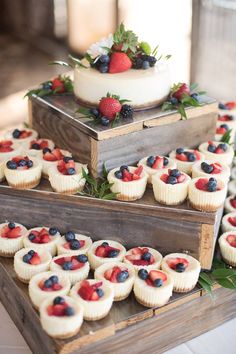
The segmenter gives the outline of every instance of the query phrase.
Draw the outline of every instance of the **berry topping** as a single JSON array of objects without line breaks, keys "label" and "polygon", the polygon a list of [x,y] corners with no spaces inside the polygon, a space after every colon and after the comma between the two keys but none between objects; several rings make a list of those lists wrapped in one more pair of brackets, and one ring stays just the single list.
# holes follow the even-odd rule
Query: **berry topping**
[{"label": "berry topping", "polygon": [[104,275],[105,279],[110,281],[113,283],[121,283],[126,281],[129,277],[129,273],[127,269],[128,268],[122,267],[122,268],[118,266],[114,266],[114,267],[105,271]]},{"label": "berry topping", "polygon": [[7,141],[0,141],[0,153],[10,152],[14,150],[12,147],[12,143],[13,145],[12,141],[8,140],[10,141],[5,140]]},{"label": "berry topping", "polygon": [[218,117],[218,121],[230,121],[234,120],[234,117],[231,115],[222,115],[224,116],[219,115]]},{"label": "berry topping", "polygon": [[196,188],[203,191],[214,192],[220,190],[219,185],[218,187],[217,180],[215,178],[211,177],[212,178],[199,178],[195,184]]},{"label": "berry topping", "polygon": [[221,154],[227,151],[228,147],[226,143],[220,143],[217,145],[214,143],[210,141],[209,140],[207,150],[212,153]]},{"label": "berry topping", "polygon": [[64,83],[60,78],[56,78],[52,80],[52,84],[51,88],[54,92],[55,89],[57,93],[64,93],[66,91]]},{"label": "berry topping", "polygon": [[40,283],[38,285],[41,290],[49,292],[61,290],[62,288],[62,287],[59,283],[59,281],[58,276],[54,275],[49,278],[45,280],[40,281]]},{"label": "berry topping", "polygon": [[73,231],[69,231],[65,233],[65,238],[67,242],[69,242],[75,239],[75,233]]},{"label": "berry topping", "polygon": [[232,226],[236,227],[236,217],[230,217],[229,216],[228,221]]},{"label": "berry topping", "polygon": [[39,265],[41,262],[40,255],[39,257],[38,253],[33,250],[30,251],[26,254],[23,256],[23,262],[33,265]]},{"label": "berry topping", "polygon": [[231,246],[235,248],[236,248],[236,235],[231,234],[227,236],[226,239],[227,241],[230,245]]},{"label": "berry topping", "polygon": [[20,226],[16,226],[15,223],[11,222],[10,222],[1,229],[1,237],[6,238],[12,239],[17,238],[21,236],[22,236],[22,231]]},{"label": "berry topping", "polygon": [[142,268],[143,269],[141,269],[138,271],[138,275],[140,279],[145,280],[148,278],[148,271],[147,270]]},{"label": "berry topping", "polygon": [[140,269],[138,273],[138,277],[146,282],[147,285],[154,287],[161,287],[167,279],[167,278],[166,274],[161,271],[157,270],[152,270],[148,272],[146,269]]},{"label": "berry topping", "polygon": [[126,53],[122,52],[115,52],[111,54],[110,58],[109,69],[109,73],[111,74],[123,72],[128,70],[132,67],[132,63],[130,59]]},{"label": "berry topping", "polygon": [[177,272],[183,272],[185,271],[189,264],[189,262],[184,258],[177,257],[175,258],[171,258],[167,259],[167,263],[169,267]]},{"label": "berry topping", "polygon": [[111,120],[115,119],[116,115],[120,112],[122,107],[120,102],[119,101],[116,97],[110,97],[110,95],[107,96],[109,97],[104,97],[100,100],[98,108],[101,114],[110,120]]},{"label": "berry topping", "polygon": [[58,229],[54,227],[50,227],[52,228],[49,228],[49,233],[51,236],[55,236],[58,232],[59,233]]},{"label": "berry topping", "polygon": [[46,228],[42,228],[40,231],[36,230],[32,230],[28,236],[28,239],[33,243],[38,244],[42,244],[47,243],[51,241],[51,235],[50,237],[49,232]]},{"label": "berry topping", "polygon": [[174,85],[174,86],[171,93],[172,97],[176,98],[177,100],[181,100],[186,95],[190,95],[190,91],[189,86],[185,83],[178,83],[180,84]]},{"label": "berry topping", "polygon": [[154,169],[161,169],[165,166],[168,165],[169,161],[166,157],[156,156],[149,156],[147,159],[147,163],[146,161],[147,166],[148,166]]},{"label": "berry topping", "polygon": [[195,150],[185,150],[182,148],[177,148],[176,151],[176,159],[181,160],[179,161],[194,162],[201,159],[201,155],[200,155],[199,151]]},{"label": "berry topping", "polygon": [[147,247],[136,247],[129,251],[129,254],[125,256],[126,259],[130,261],[133,265],[142,266],[153,264],[155,261],[153,256]]},{"label": "berry topping", "polygon": [[65,308],[65,316],[73,316],[75,313],[74,309],[72,309],[74,308],[69,306]]},{"label": "berry topping", "polygon": [[114,174],[116,178],[120,179],[124,182],[128,182],[140,179],[143,170],[143,166],[141,165],[135,169],[133,173],[129,171],[129,170],[128,166],[121,166],[119,170],[117,170]]},{"label": "berry topping", "polygon": [[52,150],[48,149],[43,149],[43,159],[47,161],[58,161],[63,159],[64,157],[63,153],[62,152],[59,148],[56,148]]},{"label": "berry topping", "polygon": [[32,167],[33,165],[33,161],[31,160],[26,156],[15,156],[17,157],[13,157],[11,160],[7,161],[6,165],[8,169],[10,169],[15,170],[13,169],[22,170],[26,170]]},{"label": "berry topping", "polygon": [[71,157],[68,161],[65,156],[62,160],[58,161],[57,166],[57,168],[60,173],[64,175],[72,175],[76,174],[75,163],[73,159]]},{"label": "berry topping", "polygon": [[79,289],[78,288],[78,293],[81,297],[83,299],[86,301],[97,301],[104,296],[104,292],[102,288],[101,290],[101,286],[103,285],[103,282],[101,281],[90,285],[89,281],[87,280],[85,280],[81,282],[81,285]]},{"label": "berry topping", "polygon": [[88,257],[84,254],[80,254],[82,255],[78,255],[77,258],[80,263],[86,263],[88,261]]},{"label": "berry topping", "polygon": [[[70,256],[62,257],[55,259],[54,260],[55,263],[60,266],[63,270],[67,271],[72,270],[72,271],[75,270],[82,268],[88,260],[86,255],[81,255],[79,256]],[[79,257],[81,256],[85,256],[83,258]],[[86,261],[85,259],[86,256]]]},{"label": "berry topping", "polygon": [[185,175],[178,170],[179,169],[172,169],[174,170],[169,169],[167,173],[161,175],[160,178],[164,183],[173,185],[184,182],[186,179]]},{"label": "berry topping", "polygon": [[97,247],[95,251],[95,255],[99,257],[106,258],[114,258],[118,256],[120,252],[120,250],[116,248],[112,247],[107,243],[104,242],[104,243]]},{"label": "berry topping", "polygon": [[33,134],[32,133],[31,131],[23,130],[15,129],[12,134],[13,138],[16,139],[24,139],[29,137]]},{"label": "berry topping", "polygon": [[65,303],[65,301],[63,297],[59,296],[58,296],[54,299],[53,304],[56,305],[60,305]]},{"label": "berry topping", "polygon": [[46,149],[44,148],[48,148],[48,141],[43,139],[36,139],[38,140],[34,140],[30,142],[30,149],[41,150]]},{"label": "berry topping", "polygon": [[70,248],[73,250],[77,250],[81,248],[81,246],[79,240],[75,240],[77,239],[73,240],[70,242]]},{"label": "berry topping", "polygon": [[53,303],[53,304],[48,306],[47,308],[47,312],[49,316],[53,316],[60,317],[65,316],[65,317],[69,316],[73,316],[75,314],[75,310],[70,306],[68,305],[63,297],[58,296],[54,298]]},{"label": "berry topping", "polygon": [[229,129],[229,126],[226,124],[221,124],[216,130],[216,134],[224,135]]},{"label": "berry topping", "polygon": [[234,197],[230,199],[230,203],[232,207],[236,209],[236,196],[234,196]]}]

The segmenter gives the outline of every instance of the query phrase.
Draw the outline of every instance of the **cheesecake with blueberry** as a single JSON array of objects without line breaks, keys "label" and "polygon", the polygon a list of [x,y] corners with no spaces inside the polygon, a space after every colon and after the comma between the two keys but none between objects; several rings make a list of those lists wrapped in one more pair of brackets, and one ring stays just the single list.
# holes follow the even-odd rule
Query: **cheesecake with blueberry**
[{"label": "cheesecake with blueberry", "polygon": [[61,237],[60,233],[57,228],[53,227],[50,228],[46,227],[37,227],[29,230],[27,235],[23,238],[24,247],[28,247],[32,248],[37,251],[38,250],[45,250],[49,252],[52,256],[55,256],[57,252],[57,245]]},{"label": "cheesecake with blueberry", "polygon": [[44,250],[36,251],[30,248],[24,248],[15,253],[14,260],[14,269],[18,278],[24,283],[28,283],[33,276],[40,273],[48,270],[52,258],[51,254],[47,251]]},{"label": "cheesecake with blueberry", "polygon": [[231,231],[229,230],[236,231],[236,212],[231,212],[226,214],[225,214],[222,219],[221,227],[223,231],[224,232]]},{"label": "cheesecake with blueberry", "polygon": [[70,296],[78,303],[83,307],[83,315],[85,320],[90,321],[95,321],[106,317],[110,310],[112,306],[114,298],[114,292],[112,286],[107,282],[96,279],[87,279],[82,281],[75,284],[72,288],[70,292]]},{"label": "cheesecake with blueberry", "polygon": [[53,258],[50,264],[50,270],[56,272],[54,271],[59,272],[61,273],[69,279],[72,285],[79,281],[87,278],[89,273],[90,268],[88,260],[88,258],[85,254],[73,255],[66,254],[62,254]]},{"label": "cheesecake with blueberry", "polygon": [[192,171],[192,165],[197,162],[199,161],[203,161],[204,157],[203,153],[202,153],[195,149],[196,150],[184,148],[176,148],[178,149],[172,151],[169,155],[171,159],[175,161],[177,165],[177,167],[180,171],[185,173],[189,175],[191,175]]},{"label": "cheesecake with blueberry", "polygon": [[144,268],[141,268],[135,278],[134,285],[134,294],[137,301],[144,306],[149,307],[160,307],[165,305],[169,300],[172,295],[173,287],[173,282],[172,278],[169,273],[163,271],[158,269],[148,270]]},{"label": "cheesecake with blueberry", "polygon": [[16,156],[6,162],[4,169],[4,173],[7,181],[10,186],[17,189],[28,189],[36,187],[39,183],[41,178],[42,169],[42,165],[41,161],[35,158],[31,158],[27,156]]},{"label": "cheesecake with blueberry", "polygon": [[5,137],[6,140],[11,140],[14,144],[23,148],[24,149],[28,149],[29,144],[31,140],[37,139],[38,135],[38,133],[34,130],[29,128],[25,128],[23,129],[16,129],[6,132]]},{"label": "cheesecake with blueberry", "polygon": [[101,265],[105,263],[117,261],[123,261],[126,251],[126,250],[123,245],[122,245],[118,242],[111,240],[100,240],[93,243],[87,252],[90,265],[93,270],[94,270]]},{"label": "cheesecake with blueberry", "polygon": [[193,179],[192,179],[189,185],[189,189],[188,196],[190,204],[193,208],[202,211],[213,212],[220,208],[224,203],[226,197],[227,191],[227,183],[223,180],[219,178],[209,177],[198,177]]},{"label": "cheesecake with blueberry", "polygon": [[108,173],[107,179],[112,185],[110,189],[113,193],[117,193],[115,198],[122,201],[133,201],[142,198],[146,189],[147,182],[148,178],[148,174],[144,170],[143,166],[141,165],[137,167],[129,166],[121,166],[120,168],[116,168],[112,170]]},{"label": "cheesecake with blueberry", "polygon": [[161,170],[162,172],[166,169],[173,169],[177,167],[176,162],[167,157],[163,156],[157,156],[159,155],[155,156],[149,156],[142,159],[138,162],[138,165],[142,165],[144,170],[148,175],[148,184],[151,184],[152,182],[152,175]]},{"label": "cheesecake with blueberry", "polygon": [[214,139],[216,141],[221,141],[222,137],[227,133],[229,134],[229,130],[230,132],[230,137],[229,142],[230,144],[234,142],[235,134],[235,127],[233,128],[228,125],[229,124],[224,123],[220,122],[222,123],[217,123],[216,131]]},{"label": "cheesecake with blueberry", "polygon": [[205,155],[205,159],[210,161],[217,162],[229,165],[231,164],[234,156],[234,151],[232,147],[230,145],[226,143],[222,143],[215,141],[207,141],[209,142],[202,143],[199,147],[199,151],[203,153]]},{"label": "cheesecake with blueberry", "polygon": [[50,336],[54,338],[65,339],[73,336],[78,333],[83,322],[83,309],[81,305],[76,301],[70,297],[65,295],[63,296],[56,296],[52,299],[53,298],[48,298],[44,300],[40,306],[39,310],[40,316],[40,320],[43,330]]},{"label": "cheesecake with blueberry", "polygon": [[6,222],[8,223],[4,223],[0,224],[0,256],[7,257],[13,257],[16,252],[23,248],[23,239],[27,233],[27,229],[22,225],[18,223],[12,222]]},{"label": "cheesecake with blueberry", "polygon": [[162,259],[162,255],[156,250],[152,248],[148,247],[135,247],[126,252],[126,254],[124,258],[124,262],[128,264],[132,265],[136,272],[140,269],[142,268],[151,269],[156,269],[160,268],[160,266]]},{"label": "cheesecake with blueberry", "polygon": [[220,126],[221,124],[225,124],[231,129],[235,130],[236,128],[236,115],[234,116],[229,113],[225,114],[219,114],[218,117],[217,122],[217,126]]},{"label": "cheesecake with blueberry", "polygon": [[202,162],[199,162],[195,163],[192,167],[192,178],[201,177],[218,177],[222,179],[227,183],[230,177],[230,169],[228,165],[221,163],[217,162],[206,161]]},{"label": "cheesecake with blueberry", "polygon": [[52,299],[56,296],[61,296],[66,295],[69,293],[71,285],[69,279],[61,273],[47,271],[35,275],[30,279],[29,284],[29,295],[32,302],[35,308],[38,309],[41,303],[46,299]]},{"label": "cheesecake with blueberry", "polygon": [[66,156],[61,160],[48,169],[49,181],[53,190],[59,193],[71,195],[71,194],[75,194],[82,191],[84,187],[86,181],[82,173],[83,169],[87,174],[88,172],[87,165],[82,164],[74,161],[75,160],[71,157]]},{"label": "cheesecake with blueberry", "polygon": [[28,155],[33,157],[42,158],[44,149],[48,149],[53,150],[55,147],[55,145],[53,141],[49,139],[45,139],[39,138],[40,139],[35,139],[29,142],[27,153]]},{"label": "cheesecake with blueberry", "polygon": [[234,267],[236,267],[236,230],[234,231],[228,231],[224,233],[220,236],[218,241],[219,243],[221,255],[224,261],[228,264]]},{"label": "cheesecake with blueberry", "polygon": [[173,253],[165,256],[162,261],[161,269],[169,274],[173,280],[174,285],[173,292],[184,293],[190,291],[196,286],[201,268],[199,261],[189,255],[181,253]]},{"label": "cheesecake with blueberry", "polygon": [[133,287],[135,276],[135,270],[131,265],[120,262],[112,262],[110,263],[106,263],[102,265],[95,270],[94,276],[95,278],[109,283],[112,287],[114,291],[114,301],[119,301],[123,300],[127,298],[131,292]]},{"label": "cheesecake with blueberry", "polygon": [[162,204],[169,205],[177,205],[183,203],[187,197],[188,191],[188,186],[191,179],[189,175],[177,169],[170,169],[164,173],[160,172],[153,175],[152,180],[154,196],[156,201]]},{"label": "cheesecake with blueberry", "polygon": [[0,142],[0,161],[5,161],[12,158],[13,157],[21,154],[22,152],[22,148],[14,143],[12,140],[3,140],[1,141]]},{"label": "cheesecake with blueberry", "polygon": [[49,170],[52,166],[53,167],[57,166],[58,162],[58,161],[63,160],[64,157],[71,157],[72,155],[71,153],[65,150],[59,149],[60,148],[55,148],[52,150],[49,148],[44,148],[42,151],[42,159],[41,159],[43,167],[42,172],[42,176],[47,179],[49,178]]},{"label": "cheesecake with blueberry", "polygon": [[67,231],[64,236],[62,236],[57,244],[57,251],[58,255],[67,253],[71,255],[86,254],[87,254],[88,250],[91,246],[92,245],[92,241],[90,237],[80,234],[75,233],[72,231]]},{"label": "cheesecake with blueberry", "polygon": [[222,115],[230,115],[234,117],[236,117],[236,101],[228,101],[230,102],[226,102],[224,103],[220,102],[218,107],[219,109],[219,114]]},{"label": "cheesecake with blueberry", "polygon": [[230,195],[230,196],[226,198],[225,202],[224,207],[226,213],[235,212],[236,212],[236,195]]}]

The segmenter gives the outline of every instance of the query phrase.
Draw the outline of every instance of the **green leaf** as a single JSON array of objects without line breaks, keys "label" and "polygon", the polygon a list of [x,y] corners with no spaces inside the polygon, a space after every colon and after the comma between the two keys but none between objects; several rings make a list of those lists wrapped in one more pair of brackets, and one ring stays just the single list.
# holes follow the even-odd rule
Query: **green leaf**
[{"label": "green leaf", "polygon": [[220,141],[225,143],[229,143],[231,138],[232,129],[229,129],[222,137],[220,140]]},{"label": "green leaf", "polygon": [[226,268],[226,264],[220,259],[215,257],[213,260],[212,268],[214,269],[221,268]]},{"label": "green leaf", "polygon": [[190,91],[194,91],[198,88],[198,84],[197,83],[193,83],[191,84],[190,85]]},{"label": "green leaf", "polygon": [[196,93],[198,93],[198,95],[204,95],[208,92],[206,91],[200,91]]},{"label": "green leaf", "polygon": [[68,67],[74,67],[72,65],[64,61],[58,61],[60,60],[56,61],[53,61],[48,63],[48,65],[58,65]]},{"label": "green leaf", "polygon": [[80,66],[84,68],[88,68],[83,64],[82,64],[80,59],[74,57],[70,54],[69,53],[68,57],[73,63],[74,64]]},{"label": "green leaf", "polygon": [[158,45],[153,49],[152,54],[152,56],[156,56],[159,48],[159,45]]},{"label": "green leaf", "polygon": [[25,128],[30,128],[29,124],[27,123],[29,122],[24,122],[23,124]]},{"label": "green leaf", "polygon": [[167,101],[163,103],[162,107],[162,111],[164,111],[176,109],[177,108],[173,105],[172,104],[171,102]]},{"label": "green leaf", "polygon": [[183,104],[179,104],[178,111],[180,114],[182,119],[187,119],[187,117],[184,106]]},{"label": "green leaf", "polygon": [[212,272],[212,274],[216,279],[220,279],[225,278],[231,276],[235,276],[236,278],[236,271],[232,269],[226,268],[220,268],[222,269],[217,269]]},{"label": "green leaf", "polygon": [[91,117],[91,114],[89,109],[81,106],[77,109],[79,110],[76,110],[76,113],[80,113],[86,116]]},{"label": "green leaf", "polygon": [[101,199],[110,200],[116,199],[116,197],[117,193],[110,193],[106,195]]},{"label": "green leaf", "polygon": [[225,288],[232,289],[236,289],[236,281],[234,282],[229,278],[221,278],[223,279],[219,279],[217,280],[218,284]]},{"label": "green leaf", "polygon": [[50,90],[46,90],[42,89],[40,90],[39,90],[37,94],[39,97],[43,97],[48,95],[52,95],[51,94],[56,92],[53,91],[56,91],[57,90],[52,91]]},{"label": "green leaf", "polygon": [[214,280],[211,278],[210,274],[203,272],[201,272],[199,278],[200,276],[200,280],[201,279],[210,285],[213,285],[214,284]]},{"label": "green leaf", "polygon": [[103,163],[102,170],[102,174],[103,178],[105,178],[106,180],[108,173],[108,171],[106,167],[105,163]]},{"label": "green leaf", "polygon": [[211,285],[210,285],[202,279],[200,277],[198,281],[198,282],[203,289],[207,291],[207,293],[209,293],[212,297],[212,289]]}]

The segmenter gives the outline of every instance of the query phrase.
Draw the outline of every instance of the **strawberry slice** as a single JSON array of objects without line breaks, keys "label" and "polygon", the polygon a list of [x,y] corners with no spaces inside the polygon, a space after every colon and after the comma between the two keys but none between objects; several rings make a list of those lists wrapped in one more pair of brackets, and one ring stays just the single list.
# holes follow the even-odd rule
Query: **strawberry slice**
[{"label": "strawberry slice", "polygon": [[48,148],[48,141],[46,140],[42,140],[40,143],[40,149]]},{"label": "strawberry slice", "polygon": [[228,221],[232,226],[236,227],[236,217],[230,217],[229,216]]},{"label": "strawberry slice", "polygon": [[33,132],[24,130],[22,131],[21,132],[19,139],[23,139],[27,138],[33,134],[31,133]]},{"label": "strawberry slice", "polygon": [[236,199],[232,198],[231,200],[230,198],[230,203],[232,206],[232,207],[236,209]]},{"label": "strawberry slice", "polygon": [[150,251],[149,250],[147,247],[145,247],[141,249],[142,253],[143,254]]},{"label": "strawberry slice", "polygon": [[120,267],[116,266],[112,268],[114,269],[113,270],[112,275],[110,281],[114,283],[117,283],[117,276],[121,271]]},{"label": "strawberry slice", "polygon": [[177,264],[179,263],[183,263],[186,269],[187,265],[188,267],[189,262],[184,258],[177,257],[175,258],[169,258],[167,261],[167,263],[170,268],[175,270]]},{"label": "strawberry slice", "polygon": [[96,283],[95,283],[90,286],[95,290],[103,285],[103,282],[101,281]]},{"label": "strawberry slice", "polygon": [[76,270],[82,268],[84,265],[84,263],[79,262],[77,259],[72,257],[71,261],[73,266],[72,269],[72,270]]},{"label": "strawberry slice", "polygon": [[9,230],[8,235],[7,237],[10,238],[17,238],[21,236],[21,228],[20,226],[16,226],[15,228]]},{"label": "strawberry slice", "polygon": [[216,154],[220,154],[224,153],[224,150],[218,146],[215,151]]},{"label": "strawberry slice", "polygon": [[134,174],[138,176],[140,176],[143,170],[143,166],[141,165],[136,169],[134,170]]},{"label": "strawberry slice", "polygon": [[14,150],[11,146],[12,146],[12,142],[10,141],[1,141],[0,144],[0,152],[10,152]]},{"label": "strawberry slice", "polygon": [[196,160],[200,160],[201,158],[200,152],[198,150],[194,150],[194,155],[195,153]]},{"label": "strawberry slice", "polygon": [[78,293],[81,297],[83,299],[87,301],[89,301],[91,298],[93,294],[94,290],[90,285],[82,285],[78,291]]},{"label": "strawberry slice", "polygon": [[151,281],[148,277],[145,281],[147,285],[152,286],[153,288],[153,284],[152,279]]},{"label": "strawberry slice", "polygon": [[203,191],[207,191],[208,179],[206,178],[200,178],[195,184],[196,188]]},{"label": "strawberry slice", "polygon": [[226,239],[227,241],[230,245],[231,246],[235,248],[236,248],[236,235],[231,235],[233,234],[229,235],[228,235]]},{"label": "strawberry slice", "polygon": [[42,228],[39,233],[40,236],[48,235],[48,230],[44,228]]},{"label": "strawberry slice", "polygon": [[58,291],[62,289],[62,286],[60,284],[56,283],[52,285],[52,290],[54,291]]},{"label": "strawberry slice", "polygon": [[104,274],[104,278],[107,280],[110,280],[112,275],[113,269],[113,268],[106,270]]},{"label": "strawberry slice", "polygon": [[167,174],[162,174],[160,177],[160,178],[164,183],[168,183],[167,182],[169,175]]},{"label": "strawberry slice", "polygon": [[54,262],[58,265],[62,266],[65,262],[65,257],[60,257],[62,258],[55,259]]},{"label": "strawberry slice", "polygon": [[223,127],[218,127],[216,130],[216,134],[222,135],[226,133],[227,131],[227,129]]},{"label": "strawberry slice", "polygon": [[52,152],[53,154],[56,158],[56,160],[60,160],[63,159],[63,154],[62,154],[60,149],[58,148],[54,149]]},{"label": "strawberry slice", "polygon": [[187,155],[183,154],[185,153],[177,154],[176,152],[176,159],[177,159],[181,161],[188,161]]},{"label": "strawberry slice", "polygon": [[66,249],[70,249],[70,242],[67,242],[63,244],[63,247]]},{"label": "strawberry slice", "polygon": [[24,160],[24,156],[15,156],[17,157],[13,157],[12,160],[13,161],[17,163],[18,164],[20,160]]},{"label": "strawberry slice", "polygon": [[142,249],[139,247],[134,248],[132,250],[132,254],[135,254],[133,255],[137,254],[141,255],[142,253]]},{"label": "strawberry slice", "polygon": [[150,265],[149,264],[149,262],[145,260],[139,259],[141,260],[134,260],[132,261],[133,265],[142,266]]},{"label": "strawberry slice", "polygon": [[139,175],[135,174],[133,174],[132,179],[135,180],[139,180],[141,177]]},{"label": "strawberry slice", "polygon": [[53,153],[47,152],[43,155],[43,159],[47,161],[57,161],[57,158],[56,157]]},{"label": "strawberry slice", "polygon": [[236,108],[236,102],[235,101],[231,101],[226,103],[225,104],[226,108],[229,110]]},{"label": "strawberry slice", "polygon": [[184,182],[186,180],[186,176],[184,174],[180,174],[179,178],[178,176],[177,178],[177,182],[180,183]]},{"label": "strawberry slice", "polygon": [[56,304],[58,305],[53,305],[53,315],[56,316],[64,316],[65,312],[65,308],[64,304]]},{"label": "strawberry slice", "polygon": [[106,257],[107,252],[105,247],[103,246],[99,246],[96,248],[95,255],[98,257],[104,257],[102,258]]},{"label": "strawberry slice", "polygon": [[51,237],[47,234],[43,234],[45,235],[41,236],[40,243],[47,243],[51,241],[50,238]]},{"label": "strawberry slice", "polygon": [[65,168],[67,169],[71,168],[75,168],[75,162],[72,160],[71,160],[65,164]]},{"label": "strawberry slice", "polygon": [[30,260],[29,263],[32,265],[38,265],[42,262],[41,261],[40,257],[36,252]]},{"label": "strawberry slice", "polygon": [[53,307],[53,305],[49,305],[47,308],[47,312],[49,316],[53,316],[54,305]]},{"label": "strawberry slice", "polygon": [[157,270],[151,270],[149,273],[149,277],[153,282],[157,279],[162,279],[163,282],[167,280],[167,277],[165,273],[164,275],[164,273]]},{"label": "strawberry slice", "polygon": [[155,161],[153,165],[152,166],[153,169],[162,169],[164,165],[164,158],[162,157],[157,156]]},{"label": "strawberry slice", "polygon": [[90,299],[90,301],[98,301],[99,300],[99,296],[97,292],[95,291],[94,290]]},{"label": "strawberry slice", "polygon": [[132,181],[132,174],[128,171],[125,169],[123,171],[123,179],[121,180],[125,181],[126,178],[128,181]]},{"label": "strawberry slice", "polygon": [[126,259],[132,262],[132,261],[136,260],[140,260],[141,259],[141,255],[135,254],[137,255],[129,255],[125,256]]},{"label": "strawberry slice", "polygon": [[213,171],[210,173],[215,174],[221,173],[222,169],[222,166],[218,163],[212,163],[211,166],[213,167]]}]

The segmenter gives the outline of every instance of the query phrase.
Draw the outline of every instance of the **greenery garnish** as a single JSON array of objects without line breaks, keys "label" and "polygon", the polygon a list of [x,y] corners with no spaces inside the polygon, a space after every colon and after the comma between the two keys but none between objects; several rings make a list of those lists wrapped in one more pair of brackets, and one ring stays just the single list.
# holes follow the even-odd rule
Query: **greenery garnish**
[{"label": "greenery garnish", "polygon": [[130,30],[126,30],[124,25],[122,22],[119,27],[117,29],[113,36],[114,45],[117,46],[121,45],[122,46],[121,49],[123,52],[127,52],[129,50],[133,53],[135,53],[137,51],[138,39],[137,35],[132,31]]},{"label": "greenery garnish", "polygon": [[[73,83],[70,77],[65,75],[59,75],[57,78],[41,83],[39,88],[30,90],[26,93],[24,97],[30,97],[34,95],[41,97],[47,96],[55,94],[65,93],[69,93],[73,92]],[[63,92],[61,92],[62,87],[63,88]]]},{"label": "greenery garnish", "polygon": [[220,141],[226,143],[228,143],[229,145],[231,138],[232,129],[230,129],[221,137]]},{"label": "greenery garnish", "polygon": [[57,65],[73,68],[78,65],[79,66],[83,67],[84,68],[89,68],[83,64],[80,59],[73,57],[70,53],[68,56],[69,62],[62,61],[58,60],[50,62],[49,65]]}]

